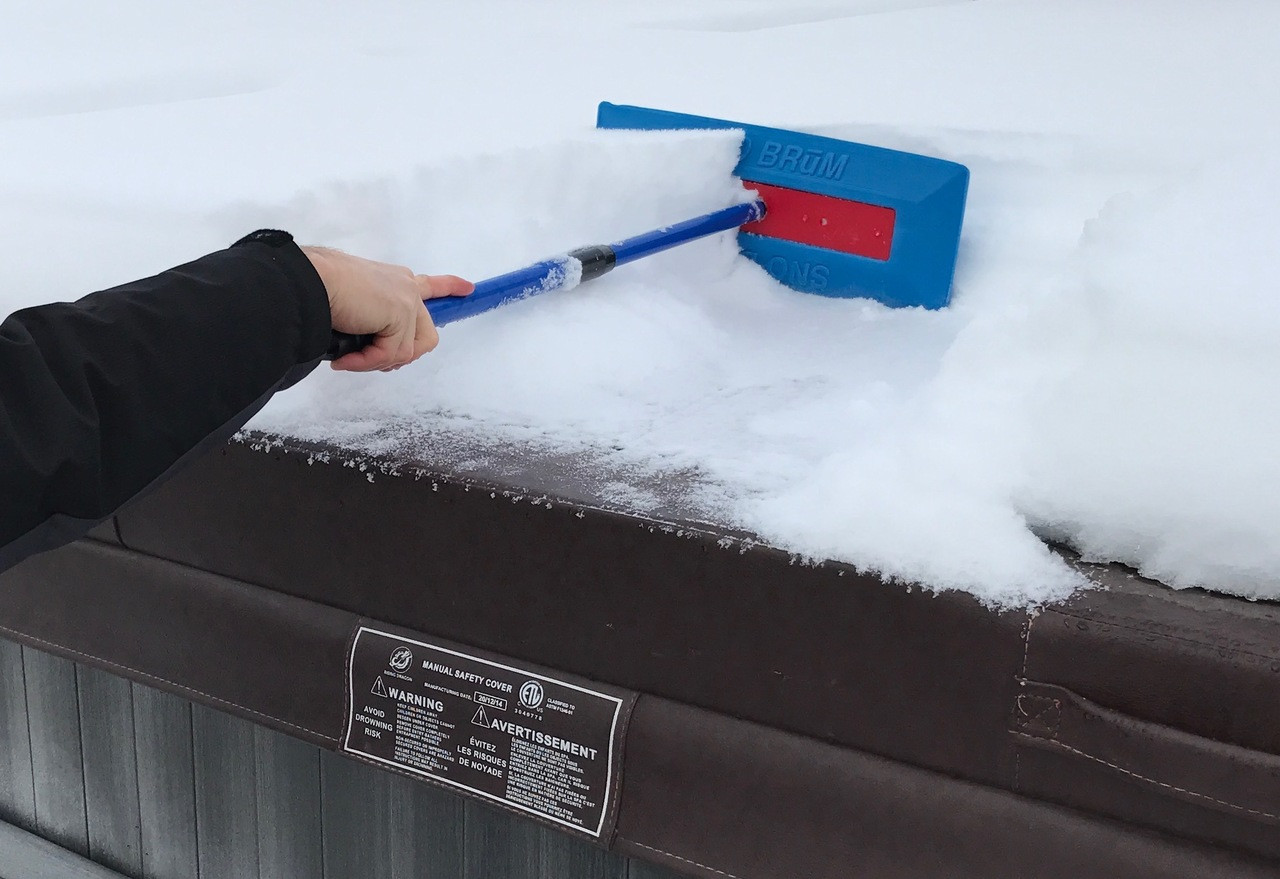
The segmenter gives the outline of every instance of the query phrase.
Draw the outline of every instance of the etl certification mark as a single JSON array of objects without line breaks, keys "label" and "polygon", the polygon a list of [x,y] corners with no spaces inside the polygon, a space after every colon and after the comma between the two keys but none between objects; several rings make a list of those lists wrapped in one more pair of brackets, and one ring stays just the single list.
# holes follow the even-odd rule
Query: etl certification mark
[{"label": "etl certification mark", "polygon": [[519,692],[519,697],[522,705],[527,708],[532,709],[540,708],[545,696],[543,688],[537,681],[530,680],[523,684]]}]

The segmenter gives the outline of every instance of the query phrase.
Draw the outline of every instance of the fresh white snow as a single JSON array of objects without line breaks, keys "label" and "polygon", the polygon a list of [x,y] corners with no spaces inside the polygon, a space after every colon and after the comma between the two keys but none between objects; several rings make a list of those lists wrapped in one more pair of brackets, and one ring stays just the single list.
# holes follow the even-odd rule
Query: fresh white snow
[{"label": "fresh white snow", "polygon": [[1280,404],[1280,295],[1280,118],[1271,105],[1280,67],[1280,6],[1266,0],[972,0],[968,2],[739,0],[199,3],[52,1],[6,10],[0,70],[0,310],[77,295],[199,256],[260,225],[284,226],[303,240],[476,278],[723,206],[739,198],[733,133],[595,133],[594,104],[605,99],[804,130],[954,159],[971,167],[970,201],[952,307],[933,313],[806,296],[774,284],[722,236],[621,268],[604,278],[443,329],[437,353],[388,377],[318,373],[274,402],[253,426],[373,450],[390,429],[456,428],[503,441],[591,451],[620,474],[610,499],[622,508],[645,509],[654,472],[697,472],[699,514],[806,557],[839,559],[1009,607],[1053,600],[1080,585],[1041,540],[1064,540],[1090,558],[1122,561],[1168,583],[1280,599]]}]

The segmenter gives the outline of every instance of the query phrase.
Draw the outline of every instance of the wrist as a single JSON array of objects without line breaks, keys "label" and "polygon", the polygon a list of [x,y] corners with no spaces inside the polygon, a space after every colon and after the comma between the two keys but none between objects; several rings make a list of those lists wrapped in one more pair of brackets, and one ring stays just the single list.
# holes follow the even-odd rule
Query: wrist
[{"label": "wrist", "polygon": [[243,237],[232,245],[233,250],[245,249],[252,252],[252,258],[259,261],[263,258],[289,279],[298,305],[299,330],[297,362],[304,363],[316,360],[326,349],[331,338],[332,315],[331,278],[320,271],[315,259],[296,243],[288,232],[270,229],[261,229]]},{"label": "wrist", "polygon": [[334,303],[334,292],[337,288],[337,270],[333,256],[334,251],[330,248],[315,246],[300,246],[301,251],[311,263],[323,285],[331,308]]}]

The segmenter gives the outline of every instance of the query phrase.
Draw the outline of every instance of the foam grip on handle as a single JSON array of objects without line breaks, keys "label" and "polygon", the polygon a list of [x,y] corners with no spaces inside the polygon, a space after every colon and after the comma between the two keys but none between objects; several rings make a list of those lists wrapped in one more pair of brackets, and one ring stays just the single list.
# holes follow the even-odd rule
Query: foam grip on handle
[{"label": "foam grip on handle", "polygon": [[332,330],[330,344],[322,359],[329,361],[336,360],[349,353],[362,350],[374,342],[376,336],[372,334],[351,334]]}]

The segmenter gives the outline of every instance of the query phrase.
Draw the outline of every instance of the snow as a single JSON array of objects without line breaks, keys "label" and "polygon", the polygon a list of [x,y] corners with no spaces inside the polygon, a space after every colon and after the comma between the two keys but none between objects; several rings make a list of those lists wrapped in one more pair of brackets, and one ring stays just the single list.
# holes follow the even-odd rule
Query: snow
[{"label": "snow", "polygon": [[389,430],[405,438],[455,433],[591,455],[609,475],[608,501],[640,512],[655,503],[654,474],[693,473],[698,514],[806,557],[840,559],[937,589],[964,589],[997,606],[1022,606],[1058,599],[1082,584],[1042,541],[1065,541],[1091,559],[1122,561],[1175,587],[1201,586],[1259,598],[1280,598],[1280,411],[1272,385],[1280,370],[1280,249],[1273,244],[1280,188],[1280,117],[1268,108],[1279,69],[1280,7],[1268,2],[1193,0],[824,0],[651,0],[647,2],[469,2],[110,4],[57,0],[7,10],[0,79],[0,307],[67,298],[186,260],[262,225],[284,226],[304,240],[476,279],[738,201],[733,133],[594,133],[594,104],[607,99],[791,128],[949,158],[971,167],[970,200],[952,307],[936,313],[805,296],[776,285],[720,236],[443,330],[438,352],[393,375],[317,374],[273,403],[254,426],[378,451]]}]

